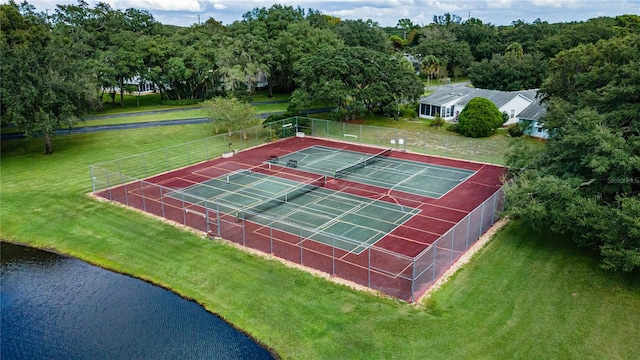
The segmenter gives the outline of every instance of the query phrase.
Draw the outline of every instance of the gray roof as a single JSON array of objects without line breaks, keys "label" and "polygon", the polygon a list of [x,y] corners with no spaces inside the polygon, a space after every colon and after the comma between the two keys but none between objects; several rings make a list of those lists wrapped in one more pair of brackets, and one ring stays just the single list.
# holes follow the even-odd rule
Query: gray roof
[{"label": "gray roof", "polygon": [[532,103],[516,116],[520,119],[535,120],[539,120],[546,115],[546,106],[542,104],[538,99]]},{"label": "gray roof", "polygon": [[458,102],[467,96],[467,88],[461,87],[463,88],[447,89],[440,89],[435,91],[431,94],[426,97],[421,99],[419,103],[428,103],[434,105],[443,105],[452,102]]},{"label": "gray roof", "polygon": [[443,105],[455,101],[456,105],[464,106],[472,99],[476,97],[481,97],[486,98],[494,103],[499,108],[507,103],[517,96],[522,96],[530,100],[535,102],[535,98],[537,91],[536,89],[510,92],[504,91],[462,87],[444,87],[434,91],[433,93],[421,99],[419,103],[435,105]]}]

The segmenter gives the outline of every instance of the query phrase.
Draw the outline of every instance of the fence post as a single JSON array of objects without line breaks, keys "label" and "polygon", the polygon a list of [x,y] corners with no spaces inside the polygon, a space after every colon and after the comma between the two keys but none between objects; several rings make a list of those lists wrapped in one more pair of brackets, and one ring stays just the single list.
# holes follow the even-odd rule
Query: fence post
[{"label": "fence post", "polygon": [[169,161],[168,152],[168,148],[163,149],[165,150],[165,155],[166,171],[167,171],[171,170]]},{"label": "fence post", "polygon": [[129,205],[128,198],[128,194],[127,185],[125,181],[124,186],[125,199],[125,203],[128,207]]},{"label": "fence post", "polygon": [[404,144],[403,149],[404,147],[403,151],[406,152],[407,150],[408,135],[408,131],[406,129],[404,132]]},{"label": "fence post", "polygon": [[165,218],[166,218],[165,215],[164,198],[164,193],[163,188],[160,188],[160,195],[161,207],[162,217]]},{"label": "fence post", "polygon": [[486,201],[482,203],[481,211],[482,215],[481,216],[480,233],[478,236],[481,236],[484,231],[485,231],[484,224],[484,212]]},{"label": "fence post", "polygon": [[334,275],[336,274],[335,267],[335,239],[336,238],[332,237],[332,275]]},{"label": "fence post", "polygon": [[117,162],[118,168],[118,173],[121,179],[122,179],[122,172],[121,165],[121,161],[119,158]]},{"label": "fence post", "polygon": [[245,219],[244,212],[242,212],[242,236],[243,246],[246,246],[245,231]]},{"label": "fence post", "polygon": [[457,227],[457,226],[454,225],[452,229],[451,243],[450,248],[450,259],[449,266],[453,261],[453,252],[455,237],[455,231]]},{"label": "fence post", "polygon": [[144,182],[140,180],[141,194],[143,206],[143,210],[146,211],[146,199],[144,195]]},{"label": "fence post", "polygon": [[399,148],[399,144],[400,146],[399,141],[400,143],[399,129],[396,128],[395,130],[396,134],[395,136],[396,138],[396,150],[400,149]]},{"label": "fence post", "polygon": [[492,218],[492,225],[495,220],[496,207],[497,197],[498,192],[496,192],[495,194],[494,192],[493,201]]},{"label": "fence post", "polygon": [[[211,228],[209,220],[209,201],[207,200],[205,200],[204,205],[204,231],[208,232],[207,233],[207,235],[211,233]],[[164,215],[164,208],[163,206],[162,214]]]},{"label": "fence post", "polygon": [[187,226],[187,214],[186,207],[184,199],[184,195],[182,195],[182,200],[181,198],[182,203],[183,221],[183,225]]},{"label": "fence post", "polygon": [[112,197],[111,187],[109,177],[109,171],[106,172],[106,177],[107,187],[109,190],[109,200],[113,200]]},{"label": "fence post", "polygon": [[415,300],[414,296],[415,292],[415,288],[416,272],[416,257],[413,257],[412,264],[412,270],[411,289],[411,302],[412,304]]},{"label": "fence post", "polygon": [[143,161],[143,168],[144,178],[145,178],[149,177],[147,176],[146,159],[146,153],[143,153],[143,157],[142,155]]},{"label": "fence post", "polygon": [[216,214],[217,232],[218,237],[221,237],[221,223],[220,214],[219,205],[220,204],[216,203]]},{"label": "fence post", "polygon": [[439,242],[440,238],[436,240],[431,246],[433,246],[433,254],[434,252],[433,259],[433,270],[432,274],[433,274],[432,278],[432,282],[435,281],[436,273],[436,261],[437,255],[436,257],[437,248],[436,243]]},{"label": "fence post", "polygon": [[91,164],[89,167],[91,180],[92,186],[92,193],[94,193],[96,192],[95,179],[93,175],[93,167]]},{"label": "fence post", "polygon": [[368,249],[368,264],[367,268],[368,272],[368,287],[371,288],[371,246],[369,246]]},{"label": "fence post", "polygon": [[[470,228],[471,216],[471,212],[468,216],[467,227],[467,232],[466,241],[465,250],[469,248],[469,242]],[[474,212],[476,211],[478,210],[474,210]]]}]

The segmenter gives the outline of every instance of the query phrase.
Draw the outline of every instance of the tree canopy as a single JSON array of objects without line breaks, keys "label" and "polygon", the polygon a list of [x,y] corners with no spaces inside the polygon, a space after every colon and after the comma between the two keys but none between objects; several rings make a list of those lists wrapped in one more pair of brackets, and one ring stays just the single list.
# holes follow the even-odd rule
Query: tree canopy
[{"label": "tree canopy", "polygon": [[517,176],[507,190],[507,207],[509,215],[522,219],[523,224],[533,230],[547,228],[583,246],[598,248],[603,258],[602,267],[609,269],[632,271],[640,269],[640,69],[640,34],[632,34],[601,41],[592,45],[583,45],[560,53],[550,64],[550,75],[541,88],[542,95],[549,105],[544,124],[550,133],[550,139],[542,150],[535,152],[519,145],[509,155],[508,164]]},{"label": "tree canopy", "polygon": [[422,92],[422,85],[413,71],[412,65],[402,58],[390,57],[382,53],[362,47],[345,47],[343,48],[324,48],[316,54],[303,58],[295,67],[298,86],[292,97],[292,103],[306,105],[311,99],[331,105],[346,113],[357,113],[362,111],[387,113],[393,116],[397,114],[399,100],[416,100]]},{"label": "tree canopy", "polygon": [[224,128],[229,134],[234,130],[238,130],[257,125],[257,120],[255,108],[248,103],[242,102],[235,98],[217,97],[203,102],[203,107],[207,112],[211,121],[214,125],[216,133],[220,132],[220,128]]},{"label": "tree canopy", "polygon": [[12,2],[6,5],[0,5],[0,51],[2,58],[0,69],[3,78],[0,84],[0,114],[3,125],[13,123],[25,132],[26,137],[43,137],[45,141],[45,153],[50,155],[53,151],[51,141],[57,129],[72,126],[83,114],[97,106],[97,85],[93,80],[87,65],[78,53],[72,51],[74,44],[70,39],[50,30],[45,18],[38,15],[27,4],[20,7]]}]

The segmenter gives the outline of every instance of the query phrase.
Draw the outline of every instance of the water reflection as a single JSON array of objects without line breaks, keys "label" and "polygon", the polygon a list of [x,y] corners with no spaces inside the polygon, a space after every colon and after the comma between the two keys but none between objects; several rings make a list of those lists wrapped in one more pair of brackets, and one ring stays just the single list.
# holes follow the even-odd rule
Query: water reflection
[{"label": "water reflection", "polygon": [[92,266],[81,261],[26,247],[2,243],[1,248],[1,350],[0,355],[2,359],[183,359],[272,359],[271,355],[253,341],[195,303],[186,300],[171,292],[139,280]]}]

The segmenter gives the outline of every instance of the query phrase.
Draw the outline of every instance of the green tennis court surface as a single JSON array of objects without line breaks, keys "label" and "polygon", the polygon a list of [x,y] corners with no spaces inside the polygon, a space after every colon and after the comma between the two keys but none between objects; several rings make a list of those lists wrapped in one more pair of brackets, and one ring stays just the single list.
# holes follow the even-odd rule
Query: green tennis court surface
[{"label": "green tennis court surface", "polygon": [[286,166],[292,162],[301,170],[334,177],[338,177],[366,184],[434,198],[439,198],[473,175],[475,171],[444,166],[391,158],[388,157],[390,151],[380,153],[376,156],[359,152],[349,151],[315,145],[277,158],[278,165]]},{"label": "green tennis court surface", "polygon": [[242,170],[173,192],[166,195],[180,200],[236,216],[238,221],[248,220],[255,223],[281,230],[303,239],[310,239],[354,253],[360,253],[418,213],[416,209],[323,188],[324,176],[302,182],[264,174],[257,171]]}]

